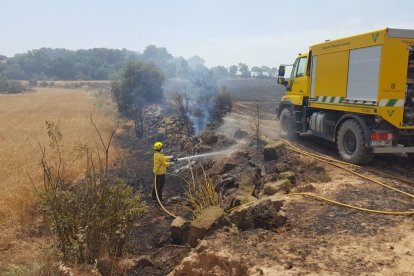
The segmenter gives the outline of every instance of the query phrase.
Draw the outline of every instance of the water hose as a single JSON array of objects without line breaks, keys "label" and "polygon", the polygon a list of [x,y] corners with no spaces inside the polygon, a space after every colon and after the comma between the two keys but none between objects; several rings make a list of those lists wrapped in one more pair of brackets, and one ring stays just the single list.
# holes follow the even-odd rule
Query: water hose
[{"label": "water hose", "polygon": [[157,200],[159,204],[163,211],[169,215],[170,216],[174,218],[178,217],[177,216],[168,211],[164,206],[159,198],[158,192],[157,189],[157,176],[158,175],[154,174],[154,187]]},{"label": "water hose", "polygon": [[[281,138],[277,138],[287,144],[289,149],[313,158],[320,161],[328,164],[345,170],[364,179],[368,180],[375,183],[392,190],[408,196],[414,199],[414,195],[403,191],[383,183],[377,180],[368,177],[354,171],[340,164],[353,165],[354,166],[361,169],[365,169],[365,168],[338,160],[331,158],[322,156],[305,151],[298,148],[294,146],[288,141]],[[361,211],[372,213],[388,215],[414,215],[414,211],[392,211],[374,210],[356,206],[340,202],[320,196],[309,193],[292,193],[287,195],[296,196],[302,196],[312,198],[332,204]],[[382,174],[392,178],[399,179],[399,177],[392,176],[385,173]],[[411,181],[407,180],[403,180],[403,182],[412,183]],[[339,164],[331,163],[333,162],[339,163]],[[369,171],[373,170],[366,170]]]},{"label": "water hose", "polygon": [[[414,195],[403,191],[396,188],[383,183],[379,181],[368,177],[354,171],[344,166],[344,165],[353,166],[360,169],[365,170],[372,173],[377,173],[376,171],[368,169],[352,164],[332,158],[308,152],[292,145],[289,141],[281,138],[276,139],[281,140],[287,144],[289,149],[328,164],[335,167],[345,170],[357,176],[392,190],[410,197],[414,199]],[[301,196],[311,198],[331,204],[336,205],[343,207],[371,213],[389,215],[414,215],[414,211],[391,211],[377,210],[369,209],[348,204],[320,196],[309,193],[291,193],[287,195],[294,196]],[[157,182],[157,175],[155,175],[154,180],[154,186],[157,199],[158,202],[163,211],[174,218],[178,217],[166,209],[160,200],[159,197],[156,184]],[[379,173],[388,177],[396,179],[409,184],[414,184],[414,182],[381,172]],[[244,204],[240,205],[233,208],[229,211],[231,212],[249,203]],[[170,174],[176,176],[186,181],[180,175]]]},{"label": "water hose", "polygon": [[[338,165],[341,164],[352,165],[358,168],[363,169],[365,169],[363,167],[351,164],[338,160],[331,158],[326,157],[311,153],[308,152],[300,149],[294,146],[288,141],[284,139],[278,139],[281,140],[288,144],[289,148],[294,151],[313,158],[322,162],[326,163],[330,165],[347,171],[359,177],[372,182],[405,195],[414,198],[414,195],[401,190],[383,183],[377,180],[368,177],[354,171],[344,166],[340,165]],[[339,163],[339,164],[336,164],[330,162],[334,162]],[[388,175],[388,177],[394,177],[389,175]],[[386,175],[388,174],[384,173],[382,173]],[[407,182],[411,182],[409,181],[407,180]]]}]

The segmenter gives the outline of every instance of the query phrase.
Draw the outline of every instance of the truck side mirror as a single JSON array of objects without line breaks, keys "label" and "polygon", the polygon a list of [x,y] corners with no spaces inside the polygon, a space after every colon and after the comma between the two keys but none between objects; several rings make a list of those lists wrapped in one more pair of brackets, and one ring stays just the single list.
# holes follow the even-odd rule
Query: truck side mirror
[{"label": "truck side mirror", "polygon": [[280,76],[277,78],[277,83],[281,85],[286,86],[288,85],[288,81],[284,78]]},{"label": "truck side mirror", "polygon": [[282,65],[280,65],[278,71],[278,76],[280,77],[284,77],[285,73],[286,66]]}]

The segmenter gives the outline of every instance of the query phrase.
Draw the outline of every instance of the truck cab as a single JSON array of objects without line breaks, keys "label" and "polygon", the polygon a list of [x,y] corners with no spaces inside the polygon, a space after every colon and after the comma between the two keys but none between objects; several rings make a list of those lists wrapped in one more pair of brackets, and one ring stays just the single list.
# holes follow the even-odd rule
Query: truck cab
[{"label": "truck cab", "polygon": [[279,72],[282,72],[283,74],[279,74],[278,83],[286,85],[286,95],[282,97],[282,101],[286,101],[298,105],[302,105],[304,97],[309,97],[309,73],[307,61],[308,59],[308,53],[301,53],[297,58],[292,66],[290,77],[287,82],[283,77],[286,70],[286,65],[281,65],[279,68]]}]

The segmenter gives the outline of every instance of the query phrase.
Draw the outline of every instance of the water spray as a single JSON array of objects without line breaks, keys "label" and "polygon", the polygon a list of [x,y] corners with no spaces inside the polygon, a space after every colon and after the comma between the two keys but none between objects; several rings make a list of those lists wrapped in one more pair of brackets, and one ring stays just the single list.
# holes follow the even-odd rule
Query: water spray
[{"label": "water spray", "polygon": [[206,153],[202,154],[198,154],[190,156],[179,158],[177,158],[177,161],[181,161],[194,159],[213,156],[219,155],[230,154],[235,151],[235,147],[232,148],[230,148],[230,149],[213,152]]}]

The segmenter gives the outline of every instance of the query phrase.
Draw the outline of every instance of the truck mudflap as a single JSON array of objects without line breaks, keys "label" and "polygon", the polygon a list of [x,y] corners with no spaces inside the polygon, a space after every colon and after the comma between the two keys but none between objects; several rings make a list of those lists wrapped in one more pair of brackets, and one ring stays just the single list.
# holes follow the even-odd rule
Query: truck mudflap
[{"label": "truck mudflap", "polygon": [[402,145],[398,145],[400,146],[386,147],[372,147],[373,154],[374,153],[402,153],[400,154],[407,153],[414,153],[414,147],[406,147]]}]

